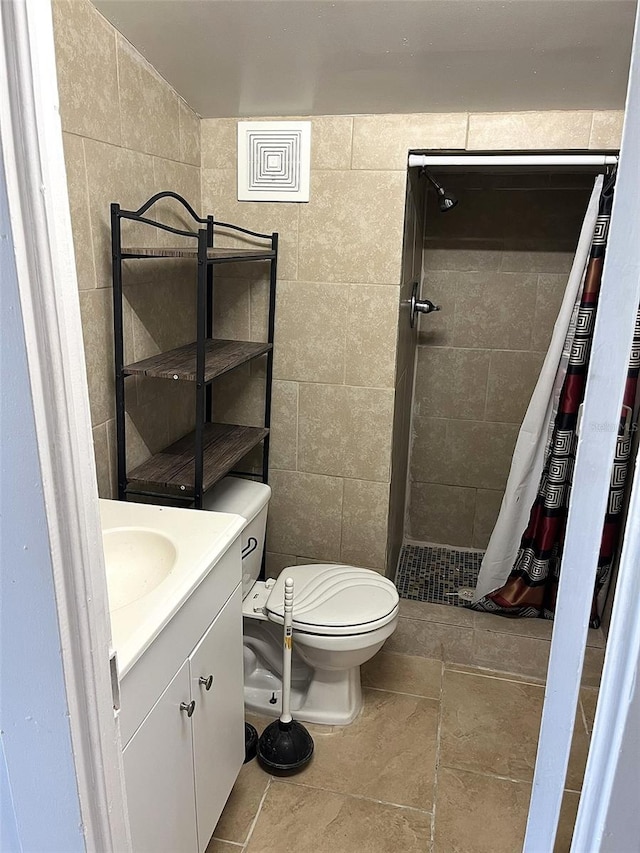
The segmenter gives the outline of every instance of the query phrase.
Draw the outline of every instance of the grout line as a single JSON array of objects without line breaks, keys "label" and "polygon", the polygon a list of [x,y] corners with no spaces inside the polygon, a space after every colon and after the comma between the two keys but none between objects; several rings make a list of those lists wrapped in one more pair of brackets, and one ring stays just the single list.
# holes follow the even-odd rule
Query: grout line
[{"label": "grout line", "polygon": [[441,668],[440,700],[438,710],[438,722],[436,738],[436,751],[435,768],[433,788],[433,794],[431,814],[432,814],[431,825],[431,850],[435,842],[436,801],[437,797],[438,778],[440,765],[441,747],[441,737],[443,710],[444,678],[444,661]]},{"label": "grout line", "polygon": [[[447,764],[443,764],[442,767],[457,772],[468,773],[474,776],[499,780],[517,784],[524,784],[532,786],[533,782],[533,779],[516,778],[508,776],[481,770],[471,769],[467,767],[461,767]],[[564,789],[569,790],[573,793],[580,793],[572,789]]]},{"label": "grout line", "polygon": [[[476,677],[488,678],[500,681],[522,685],[527,685],[544,689],[546,682],[529,680],[534,677],[520,676],[516,674],[487,671],[479,669],[470,673],[467,669],[473,669],[473,665],[459,664],[451,664],[443,662],[446,671]],[[466,669],[455,669],[462,666],[468,668]]]},{"label": "grout line", "polygon": [[383,800],[359,794],[320,786],[302,782],[292,781],[283,778],[274,780],[278,784],[290,785],[297,787],[302,787],[309,790],[324,791],[339,796],[347,797],[377,804],[424,814],[430,814],[429,810]]},{"label": "grout line", "polygon": [[265,800],[273,781],[273,777],[270,777],[259,804],[255,815],[244,843],[243,849],[247,849],[253,833],[262,809]]},{"label": "grout line", "polygon": [[[433,696],[427,696],[422,694],[406,692],[407,691],[394,690],[378,687],[374,687],[367,684],[362,685],[363,690],[367,690],[414,698],[427,700],[431,702],[439,702],[439,697]],[[396,653],[388,653],[392,655]],[[428,658],[423,660],[429,660]]]}]

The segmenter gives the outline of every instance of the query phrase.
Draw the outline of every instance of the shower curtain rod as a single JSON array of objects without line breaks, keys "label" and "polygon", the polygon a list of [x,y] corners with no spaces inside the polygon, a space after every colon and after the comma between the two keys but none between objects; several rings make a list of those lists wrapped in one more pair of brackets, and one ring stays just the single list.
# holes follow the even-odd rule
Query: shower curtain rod
[{"label": "shower curtain rod", "polygon": [[408,163],[409,167],[470,166],[599,166],[603,167],[618,164],[618,156],[614,154],[568,154],[555,153],[551,154],[415,154],[409,154]]}]

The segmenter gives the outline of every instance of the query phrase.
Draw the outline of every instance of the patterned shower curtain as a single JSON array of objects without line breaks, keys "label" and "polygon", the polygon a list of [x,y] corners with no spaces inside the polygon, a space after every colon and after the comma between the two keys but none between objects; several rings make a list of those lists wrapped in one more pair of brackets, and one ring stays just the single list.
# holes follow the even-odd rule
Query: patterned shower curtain
[{"label": "patterned shower curtain", "polygon": [[[559,579],[577,443],[578,420],[586,383],[613,197],[614,176],[605,183],[600,199],[599,212],[578,312],[576,329],[556,416],[545,456],[545,463],[537,496],[532,507],[527,528],[523,534],[515,563],[505,585],[473,603],[473,609],[514,617],[539,617],[553,619]],[[607,581],[612,566],[620,528],[624,497],[624,488],[632,442],[634,409],[640,362],[640,311],[636,323],[620,422],[617,426],[618,435],[600,551],[592,612],[592,625],[599,624],[596,602],[598,592]]]}]

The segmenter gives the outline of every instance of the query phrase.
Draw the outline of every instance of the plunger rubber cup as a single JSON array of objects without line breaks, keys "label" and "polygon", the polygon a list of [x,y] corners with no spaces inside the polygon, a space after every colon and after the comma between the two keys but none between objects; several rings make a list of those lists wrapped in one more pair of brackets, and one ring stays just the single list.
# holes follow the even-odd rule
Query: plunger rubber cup
[{"label": "plunger rubber cup", "polygon": [[277,771],[282,773],[298,771],[311,760],[314,750],[314,742],[306,728],[300,722],[293,720],[288,723],[283,723],[278,719],[265,728],[258,742],[258,758],[261,764],[273,771]]}]

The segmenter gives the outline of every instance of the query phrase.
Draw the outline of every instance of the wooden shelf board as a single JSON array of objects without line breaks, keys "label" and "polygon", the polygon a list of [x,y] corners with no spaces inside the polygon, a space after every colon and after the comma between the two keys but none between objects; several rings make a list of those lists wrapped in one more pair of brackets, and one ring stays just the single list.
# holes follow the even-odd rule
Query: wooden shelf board
[{"label": "wooden shelf board", "polygon": [[[205,424],[203,434],[203,489],[208,489],[226,474],[248,452],[267,436],[269,430],[265,428],[223,424]],[[128,484],[134,488],[143,485],[172,489],[178,489],[193,493],[195,473],[194,451],[195,433],[190,433],[165,449],[152,456],[133,470],[128,479]]]},{"label": "wooden shelf board", "polygon": [[[131,247],[123,248],[121,253],[123,258],[178,258],[197,259],[198,251],[196,246],[185,246],[183,247]],[[268,249],[217,248],[215,248],[207,248],[207,260],[213,263],[253,260],[273,260],[276,256],[275,251]]]},{"label": "wooden shelf board", "polygon": [[[153,377],[191,381],[196,381],[196,342],[189,344],[125,366],[123,371],[127,375],[142,375]],[[225,373],[244,363],[268,352],[272,349],[272,344],[265,342],[253,342],[218,339],[205,340],[205,382],[209,382],[216,377]]]}]

